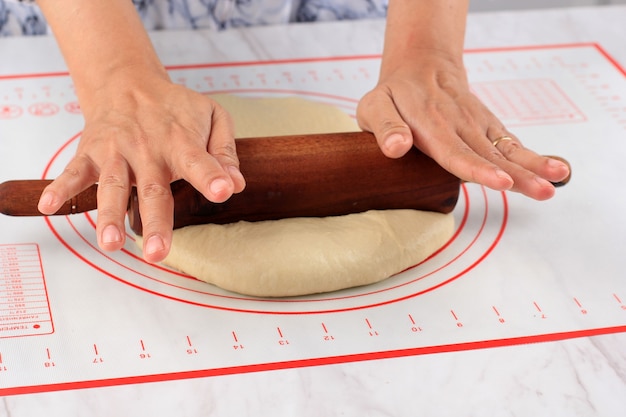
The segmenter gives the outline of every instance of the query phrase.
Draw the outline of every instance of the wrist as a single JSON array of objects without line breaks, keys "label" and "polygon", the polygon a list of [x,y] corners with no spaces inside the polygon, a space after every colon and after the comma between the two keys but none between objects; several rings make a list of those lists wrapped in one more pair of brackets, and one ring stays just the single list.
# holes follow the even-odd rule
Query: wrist
[{"label": "wrist", "polygon": [[422,48],[413,50],[410,55],[400,56],[388,55],[384,54],[382,59],[379,79],[384,80],[391,77],[399,77],[405,79],[424,79],[429,78],[439,82],[444,78],[449,79],[454,78],[458,82],[468,83],[462,55],[452,53],[448,51],[444,51],[437,49]]},{"label": "wrist", "polygon": [[91,118],[104,110],[125,108],[129,106],[149,106],[154,97],[162,98],[164,89],[169,88],[172,84],[165,70],[161,71],[157,68],[134,65],[126,65],[107,68],[98,79],[85,81],[79,77],[73,77],[75,82],[75,89],[82,111],[86,118]]}]

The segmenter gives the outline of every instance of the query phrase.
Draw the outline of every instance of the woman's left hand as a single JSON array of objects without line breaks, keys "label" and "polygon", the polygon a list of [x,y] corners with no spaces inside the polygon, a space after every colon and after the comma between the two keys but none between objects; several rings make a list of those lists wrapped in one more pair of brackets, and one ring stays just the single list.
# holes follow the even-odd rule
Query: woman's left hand
[{"label": "woman's left hand", "polygon": [[551,183],[561,181],[569,175],[569,167],[561,161],[540,155],[525,147],[470,90],[465,71],[461,62],[439,51],[426,51],[411,58],[409,57],[391,71],[383,72],[377,85],[361,99],[357,111],[357,119],[361,128],[374,133],[382,151],[387,157],[398,158],[405,154],[413,145],[434,159],[445,169],[464,180],[481,184],[496,190],[512,190],[538,200],[544,200],[553,196],[555,191]]}]

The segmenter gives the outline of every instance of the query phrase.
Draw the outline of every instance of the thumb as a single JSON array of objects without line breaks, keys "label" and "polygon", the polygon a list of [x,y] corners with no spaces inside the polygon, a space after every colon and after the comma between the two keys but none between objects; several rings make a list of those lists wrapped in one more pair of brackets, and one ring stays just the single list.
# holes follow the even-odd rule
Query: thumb
[{"label": "thumb", "polygon": [[361,129],[372,132],[375,136],[379,146],[384,155],[390,158],[400,158],[410,150],[413,145],[413,137],[409,127],[398,112],[393,101],[388,95],[379,93],[372,91],[364,96],[360,101],[357,107],[357,121]]}]

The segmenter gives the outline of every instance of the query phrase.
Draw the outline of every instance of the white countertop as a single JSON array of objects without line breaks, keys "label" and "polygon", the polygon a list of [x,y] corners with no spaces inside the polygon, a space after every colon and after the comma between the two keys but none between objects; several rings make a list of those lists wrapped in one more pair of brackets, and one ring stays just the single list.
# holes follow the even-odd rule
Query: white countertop
[{"label": "white countertop", "polygon": [[[618,333],[532,344],[469,350],[326,365],[149,383],[11,396],[4,397],[0,405],[0,416],[70,416],[79,415],[222,416],[241,415],[302,416],[531,416],[619,416],[626,407],[626,334]],[[382,46],[383,22],[379,21],[354,22],[260,28],[216,34],[203,32],[153,33],[154,42],[166,65],[181,65],[202,62],[221,62],[303,58],[314,56],[371,54]],[[470,14],[466,42],[467,50],[486,48],[551,44],[596,42],[626,68],[626,6]],[[0,39],[0,74],[27,73],[64,71],[65,67],[51,39]],[[35,43],[51,44],[47,55],[29,53],[29,46]]]}]

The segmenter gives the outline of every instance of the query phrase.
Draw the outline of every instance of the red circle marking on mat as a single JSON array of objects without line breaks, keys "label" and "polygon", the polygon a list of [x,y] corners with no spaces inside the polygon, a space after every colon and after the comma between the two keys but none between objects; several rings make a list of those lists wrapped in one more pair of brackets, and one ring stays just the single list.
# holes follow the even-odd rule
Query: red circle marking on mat
[{"label": "red circle marking on mat", "polygon": [[[197,285],[197,280],[189,276],[162,266],[149,264],[131,251],[122,248],[123,260],[117,260],[108,254],[99,250],[90,237],[85,236],[75,224],[74,219],[84,219],[91,225],[90,232],[95,232],[95,222],[89,213],[66,217],[70,232],[80,237],[83,243],[77,247],[71,246],[63,236],[64,231],[56,227],[50,219],[46,217],[46,222],[54,235],[72,253],[83,262],[104,275],[137,289],[162,297],[198,306],[230,311],[270,314],[315,314],[363,309],[397,302],[427,293],[443,286],[461,277],[481,263],[492,251],[500,240],[507,222],[508,210],[506,195],[502,192],[503,217],[493,241],[465,268],[418,291],[412,292],[410,286],[448,267],[471,249],[479,240],[488,221],[489,207],[486,191],[482,188],[485,209],[480,227],[467,246],[463,248],[444,264],[432,270],[427,270],[420,275],[381,289],[371,290],[369,286],[361,287],[364,291],[358,294],[338,296],[320,294],[318,298],[293,298],[279,299],[248,297],[232,294],[212,292],[216,287],[206,283],[206,290],[193,289],[184,285],[185,280]],[[355,299],[363,299],[362,305],[312,310],[282,311],[270,307],[277,304],[306,305]],[[424,265],[446,251],[458,237],[464,233],[470,210],[470,201],[467,189],[464,184],[461,189],[466,204],[461,221],[450,241],[419,265]],[[81,135],[78,134],[71,138],[55,153],[45,169],[43,176],[45,179],[57,159]],[[407,293],[390,297],[374,302],[368,302],[364,298],[374,295],[383,296],[390,291],[407,288]],[[327,95],[298,92],[299,95],[308,94],[320,99],[342,100],[354,107],[356,100]],[[249,301],[253,304],[261,303],[264,308],[247,308],[229,306],[228,301]],[[183,291],[195,296],[207,297],[206,302],[188,299],[178,295],[167,294],[168,290]],[[109,270],[111,266],[127,270],[132,278],[140,277],[139,283]],[[94,251],[101,257],[96,262],[89,260],[84,250]],[[158,284],[158,290],[149,288],[142,281]],[[266,91],[246,90],[247,93],[267,93]],[[141,270],[130,266],[133,263],[139,263]],[[183,281],[182,283],[167,279],[172,277]],[[290,92],[281,90],[281,95]],[[128,239],[134,239],[133,235],[128,235]],[[160,278],[159,274],[167,274]]]}]

